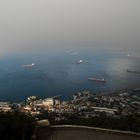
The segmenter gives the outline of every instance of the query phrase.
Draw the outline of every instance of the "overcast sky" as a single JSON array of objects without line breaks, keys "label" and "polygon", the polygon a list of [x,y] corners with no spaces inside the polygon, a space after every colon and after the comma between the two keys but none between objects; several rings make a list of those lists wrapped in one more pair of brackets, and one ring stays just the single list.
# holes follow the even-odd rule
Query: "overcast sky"
[{"label": "overcast sky", "polygon": [[64,44],[69,47],[73,44],[90,44],[94,46],[94,43],[105,45],[105,46],[110,45],[113,47],[121,47],[130,49],[135,48],[136,50],[140,50],[140,0],[0,0],[0,55],[3,55],[23,50],[26,51],[34,49],[40,49],[44,47],[53,46],[55,48],[60,46],[60,44]]}]

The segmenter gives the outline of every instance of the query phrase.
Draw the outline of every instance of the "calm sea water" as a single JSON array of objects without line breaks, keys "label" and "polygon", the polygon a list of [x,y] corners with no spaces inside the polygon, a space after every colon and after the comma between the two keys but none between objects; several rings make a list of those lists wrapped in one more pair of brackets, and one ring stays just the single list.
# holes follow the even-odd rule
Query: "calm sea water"
[{"label": "calm sea water", "polygon": [[[28,53],[16,53],[0,59],[0,100],[20,101],[25,100],[28,96],[35,95],[41,97],[50,97],[58,94],[62,94],[64,98],[70,98],[72,94],[78,91],[86,90],[95,91],[95,92],[100,91],[105,91],[117,89],[132,88],[136,88],[140,87],[140,74],[129,73],[125,71],[128,69],[133,70],[140,70],[140,58],[135,57],[127,54],[127,52],[119,50],[111,49],[98,49],[92,48],[63,49],[55,51],[47,51],[49,50],[44,51]],[[97,83],[92,81],[88,81],[87,77],[91,76],[101,78],[105,78],[107,82],[105,83]],[[36,66],[31,68],[24,68],[21,66],[32,63],[36,63]],[[83,63],[79,64],[76,63],[82,58]]]}]

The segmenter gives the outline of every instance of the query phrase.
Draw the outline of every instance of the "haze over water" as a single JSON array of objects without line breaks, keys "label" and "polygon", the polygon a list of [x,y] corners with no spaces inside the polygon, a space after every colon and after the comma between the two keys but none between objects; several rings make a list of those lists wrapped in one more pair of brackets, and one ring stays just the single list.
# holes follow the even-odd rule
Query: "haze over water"
[{"label": "haze over water", "polygon": [[[52,96],[58,94],[62,94],[64,98],[68,98],[75,92],[83,90],[100,91],[107,91],[116,89],[133,88],[140,87],[140,74],[128,73],[126,69],[140,71],[139,55],[140,51],[140,0],[134,0],[73,0],[26,0],[22,1],[16,0],[12,1],[1,1],[0,4],[0,100],[22,100],[29,96],[34,95],[45,97]],[[90,76],[101,78],[105,78],[106,82],[105,84],[101,83],[96,83],[92,81],[87,81]],[[28,65],[33,63],[37,64],[33,67],[27,68],[23,68],[23,65]],[[83,63],[77,64],[78,60],[83,60]]]},{"label": "haze over water", "polygon": [[[22,100],[29,96],[34,95],[41,97],[50,97],[54,95],[61,94],[63,95],[63,98],[71,98],[72,94],[78,91],[86,90],[95,91],[93,92],[102,91],[107,91],[116,89],[135,88],[139,87],[140,79],[140,74],[129,73],[126,71],[127,69],[134,70],[140,70],[139,62],[139,58],[134,57],[132,56],[128,56],[125,52],[117,50],[105,49],[100,49],[91,47],[89,48],[76,48],[72,50],[62,49],[56,52],[52,51],[27,53],[27,54],[20,53],[15,55],[14,54],[6,58],[0,60],[0,96],[1,100]],[[98,83],[93,81],[89,81],[87,77],[91,77],[104,78],[106,79],[106,83]],[[33,63],[37,64],[32,67],[23,67],[23,65],[29,64]],[[79,64],[76,63],[82,58],[83,63]]]}]

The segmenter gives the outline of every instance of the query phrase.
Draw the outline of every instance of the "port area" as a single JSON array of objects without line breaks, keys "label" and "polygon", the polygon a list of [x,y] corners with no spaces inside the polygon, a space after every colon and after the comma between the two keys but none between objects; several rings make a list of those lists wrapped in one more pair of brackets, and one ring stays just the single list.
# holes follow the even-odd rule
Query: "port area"
[{"label": "port area", "polygon": [[66,126],[51,126],[53,127],[49,128],[49,132],[47,127],[43,127],[38,130],[38,134],[37,135],[36,140],[72,140],[103,140],[107,139],[108,140],[139,140],[140,137],[134,134],[131,134],[131,132],[126,132],[114,130],[111,130],[99,128],[95,128],[83,126],[70,126],[64,125]]}]

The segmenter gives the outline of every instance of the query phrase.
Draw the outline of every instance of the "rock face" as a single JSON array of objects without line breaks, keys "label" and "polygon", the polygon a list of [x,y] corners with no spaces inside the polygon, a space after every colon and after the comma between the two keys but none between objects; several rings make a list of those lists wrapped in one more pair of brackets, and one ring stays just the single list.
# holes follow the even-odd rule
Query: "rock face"
[{"label": "rock face", "polygon": [[139,140],[140,137],[136,136],[133,136],[121,134],[117,134],[107,133],[96,132],[92,130],[79,128],[51,128],[51,130],[48,130],[48,128],[44,128],[46,127],[42,128],[37,132],[39,133],[37,139],[38,140]]}]

